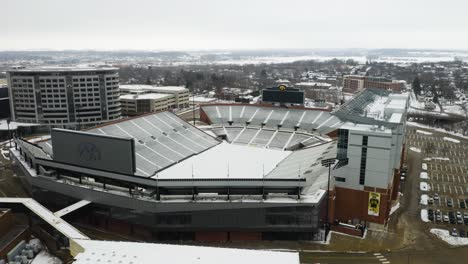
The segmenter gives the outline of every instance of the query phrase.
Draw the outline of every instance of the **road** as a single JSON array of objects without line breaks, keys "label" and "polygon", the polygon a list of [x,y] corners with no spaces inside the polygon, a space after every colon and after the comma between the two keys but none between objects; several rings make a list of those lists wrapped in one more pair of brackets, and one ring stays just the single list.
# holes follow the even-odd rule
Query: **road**
[{"label": "road", "polygon": [[332,264],[341,264],[345,263],[350,264],[378,264],[376,263],[389,264],[391,263],[384,254],[376,253],[375,254],[369,253],[353,253],[331,252],[301,252],[301,263],[309,263]]}]

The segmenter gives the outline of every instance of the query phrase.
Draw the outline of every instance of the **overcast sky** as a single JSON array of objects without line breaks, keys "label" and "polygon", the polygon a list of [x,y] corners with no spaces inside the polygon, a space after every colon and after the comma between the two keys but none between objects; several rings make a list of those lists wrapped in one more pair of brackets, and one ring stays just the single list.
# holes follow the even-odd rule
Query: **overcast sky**
[{"label": "overcast sky", "polygon": [[72,0],[1,0],[0,24],[2,28],[0,32],[0,50],[47,49],[97,49],[106,50],[129,49],[174,50],[185,49],[251,49],[274,48],[413,48],[468,49],[468,0],[279,0]]}]

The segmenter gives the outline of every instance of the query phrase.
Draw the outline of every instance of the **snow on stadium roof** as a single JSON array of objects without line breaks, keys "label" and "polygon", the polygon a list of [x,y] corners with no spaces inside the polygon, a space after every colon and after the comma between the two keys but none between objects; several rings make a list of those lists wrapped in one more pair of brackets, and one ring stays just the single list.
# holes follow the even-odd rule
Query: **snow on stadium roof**
[{"label": "snow on stadium roof", "polygon": [[299,256],[297,252],[280,252],[259,250],[234,249],[194,246],[176,245],[109,241],[82,240],[74,240],[85,249],[84,253],[77,254],[75,264],[116,263],[137,263],[142,264],[163,263],[180,264],[193,263],[216,264],[220,263],[227,264],[252,263],[270,263],[268,264],[284,263],[299,264]]},{"label": "snow on stadium roof", "polygon": [[276,167],[278,164],[292,152],[247,146],[241,146],[224,142],[206,151],[172,166],[158,173],[153,178],[163,179],[168,178],[183,178],[185,179],[196,178],[262,178]]},{"label": "snow on stadium roof", "polygon": [[392,94],[388,91],[374,88],[367,88],[356,95],[349,101],[343,105],[337,110],[331,113],[342,120],[351,122],[356,124],[373,125],[380,125],[389,127],[393,127],[398,124],[401,123],[407,111],[408,103],[408,94]]}]

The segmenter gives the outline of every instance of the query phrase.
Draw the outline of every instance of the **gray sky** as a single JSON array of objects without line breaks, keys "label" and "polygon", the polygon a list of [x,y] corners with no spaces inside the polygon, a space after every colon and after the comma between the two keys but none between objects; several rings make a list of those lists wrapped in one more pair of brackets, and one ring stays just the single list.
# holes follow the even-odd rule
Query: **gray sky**
[{"label": "gray sky", "polygon": [[103,49],[107,50],[126,49],[167,49],[171,50],[184,49],[248,49],[271,48],[419,48],[468,49],[468,20],[466,16],[468,9],[468,0],[285,0],[106,0],[0,0],[2,11],[0,17],[0,50],[47,49]]}]

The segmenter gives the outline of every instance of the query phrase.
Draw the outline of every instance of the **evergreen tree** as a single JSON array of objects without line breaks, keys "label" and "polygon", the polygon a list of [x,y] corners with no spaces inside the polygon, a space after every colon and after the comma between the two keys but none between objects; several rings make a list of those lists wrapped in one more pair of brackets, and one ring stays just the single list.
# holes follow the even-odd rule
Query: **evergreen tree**
[{"label": "evergreen tree", "polygon": [[416,95],[420,95],[421,91],[421,85],[419,77],[418,76],[413,80],[412,84],[412,88],[414,92]]}]

